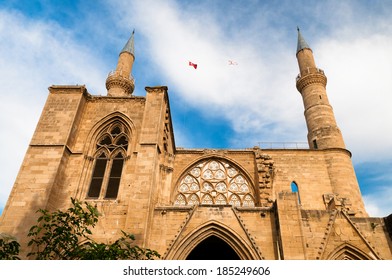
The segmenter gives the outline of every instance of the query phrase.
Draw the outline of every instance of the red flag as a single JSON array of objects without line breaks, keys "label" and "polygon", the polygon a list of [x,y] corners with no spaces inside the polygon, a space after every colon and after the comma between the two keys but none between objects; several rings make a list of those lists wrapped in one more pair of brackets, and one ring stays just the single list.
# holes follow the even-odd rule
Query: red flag
[{"label": "red flag", "polygon": [[197,64],[193,63],[189,61],[189,66],[193,66],[195,70],[196,68],[197,70]]}]

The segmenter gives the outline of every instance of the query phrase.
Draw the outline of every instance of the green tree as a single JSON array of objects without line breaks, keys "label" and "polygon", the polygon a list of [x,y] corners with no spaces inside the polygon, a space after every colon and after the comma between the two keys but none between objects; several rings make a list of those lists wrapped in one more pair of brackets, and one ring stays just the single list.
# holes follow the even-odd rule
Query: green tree
[{"label": "green tree", "polygon": [[13,237],[3,233],[0,233],[0,260],[16,260],[20,259],[18,256],[20,249],[20,245]]},{"label": "green tree", "polygon": [[156,251],[148,249],[141,248],[133,244],[135,237],[122,231],[123,236],[111,244],[98,243],[91,239],[91,228],[94,228],[98,221],[99,214],[97,208],[86,202],[83,204],[79,201],[71,198],[72,206],[65,211],[58,210],[53,212],[41,209],[37,211],[41,214],[37,220],[37,224],[32,227],[27,235],[33,238],[27,245],[33,247],[33,251],[27,255],[43,260],[59,259],[64,260],[81,260],[85,259],[96,260],[135,259],[155,259],[161,257]]},{"label": "green tree", "polygon": [[156,251],[149,249],[142,248],[136,245],[133,245],[133,241],[136,240],[134,236],[123,231],[122,232],[123,236],[117,240],[113,243],[109,244],[92,242],[87,244],[85,244],[84,251],[82,255],[82,259],[95,260],[109,260],[120,259],[127,260],[125,259],[142,260],[150,260],[155,259],[161,257]]}]

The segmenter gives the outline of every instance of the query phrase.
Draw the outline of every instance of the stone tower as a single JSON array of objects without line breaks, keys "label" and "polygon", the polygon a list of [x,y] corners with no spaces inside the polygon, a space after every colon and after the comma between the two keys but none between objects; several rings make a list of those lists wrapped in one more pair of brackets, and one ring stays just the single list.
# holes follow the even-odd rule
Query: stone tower
[{"label": "stone tower", "polygon": [[305,117],[308,130],[308,137],[309,147],[312,149],[339,148],[345,149],[345,146],[341,132],[337,125],[333,112],[332,107],[329,103],[326,91],[327,78],[326,77],[323,70],[317,68],[314,60],[313,53],[301,34],[299,27],[298,29],[297,58],[300,72],[298,76],[296,85],[298,90],[302,96],[305,109]]},{"label": "stone tower", "polygon": [[[296,86],[302,97],[305,111],[304,113],[308,131],[308,141],[310,149],[318,149],[326,151],[326,158],[328,162],[328,170],[333,179],[333,193],[338,194],[342,197],[346,197],[345,203],[351,204],[350,200],[355,200],[354,205],[358,206],[363,204],[358,185],[355,173],[352,167],[351,154],[346,148],[344,142],[341,132],[337,125],[332,107],[329,103],[326,90],[327,78],[323,70],[316,67],[313,52],[303,37],[298,27],[298,35],[297,50],[296,54],[300,72],[297,77]],[[363,205],[360,211],[365,213]],[[351,175],[346,177],[342,173]]]},{"label": "stone tower", "polygon": [[131,74],[132,72],[132,67],[135,59],[134,50],[134,30],[132,35],[120,53],[117,65],[116,70],[110,72],[107,78],[106,83],[106,87],[108,91],[108,96],[115,96],[119,97],[124,96],[128,96],[132,94],[134,90],[134,80]]},{"label": "stone tower", "polygon": [[315,64],[312,52],[299,31],[297,55],[300,71],[297,81],[297,87],[303,97],[310,149],[264,148],[258,147],[239,149],[184,149],[175,146],[167,86],[145,87],[146,97],[132,95],[135,84],[131,75],[134,58],[134,32],[119,55],[116,70],[110,73],[106,81],[107,96],[91,95],[83,85],[54,85],[49,88],[48,98],[0,221],[0,231],[15,236],[22,245],[22,258],[29,252],[27,232],[37,219],[36,210],[40,208],[51,210],[69,208],[71,197],[96,205],[101,214],[98,225],[94,228],[92,239],[103,242],[112,242],[121,236],[123,231],[135,234],[137,245],[157,250],[164,259],[353,259],[392,259],[391,238],[392,218],[368,217],[364,205],[351,160],[351,153],[346,149],[326,94],[326,76]]}]

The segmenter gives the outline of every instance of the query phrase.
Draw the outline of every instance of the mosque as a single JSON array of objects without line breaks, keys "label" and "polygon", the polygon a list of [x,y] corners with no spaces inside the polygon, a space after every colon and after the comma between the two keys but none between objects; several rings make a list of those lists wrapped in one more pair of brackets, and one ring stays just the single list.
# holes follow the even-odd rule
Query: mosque
[{"label": "mosque", "polygon": [[308,132],[308,147],[291,149],[253,147],[242,149],[188,149],[176,147],[170,108],[168,86],[145,86],[146,96],[133,96],[135,85],[131,72],[135,59],[133,34],[119,54],[117,66],[106,78],[107,96],[92,95],[83,85],[50,85],[47,100],[10,195],[0,220],[0,231],[15,236],[22,245],[22,254],[28,255],[27,232],[37,219],[36,210],[42,208],[50,210],[69,208],[71,197],[97,205],[101,215],[92,239],[109,243],[120,237],[122,230],[134,234],[138,245],[158,251],[165,260],[189,259],[290,260],[371,260],[392,259],[392,217],[369,217],[366,211],[351,159],[351,153],[346,147],[326,92],[327,78],[323,70],[317,67],[312,50],[298,29],[298,43],[296,53],[299,69],[296,84],[304,105],[304,114]]}]

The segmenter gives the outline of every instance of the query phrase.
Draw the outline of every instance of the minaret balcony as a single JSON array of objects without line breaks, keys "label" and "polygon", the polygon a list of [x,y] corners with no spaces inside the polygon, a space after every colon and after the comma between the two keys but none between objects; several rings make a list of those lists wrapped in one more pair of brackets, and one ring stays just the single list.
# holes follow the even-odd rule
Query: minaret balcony
[{"label": "minaret balcony", "polygon": [[[121,88],[124,92],[126,94],[132,94],[133,91],[135,86],[134,81],[133,75],[129,75],[129,77],[130,78],[121,76],[121,72],[119,71],[111,71],[108,75],[107,79],[106,80],[106,87],[109,92],[112,88]],[[114,94],[118,96],[118,93]]]},{"label": "minaret balcony", "polygon": [[323,70],[319,68],[308,67],[304,72],[304,74],[303,72],[301,76],[301,73],[297,75],[296,79],[297,83],[299,79],[300,80],[303,77],[310,74],[320,74],[325,75],[324,70]]},{"label": "minaret balcony", "polygon": [[302,93],[302,90],[306,87],[313,84],[317,84],[322,85],[325,89],[327,82],[327,78],[324,73],[324,71],[318,68],[309,68],[303,73],[298,75],[296,79],[296,86],[298,90],[298,91]]},{"label": "minaret balcony", "polygon": [[[115,76],[119,76],[124,77],[123,74],[123,72],[121,71],[113,70],[108,73],[108,77]],[[128,78],[129,79],[133,82],[134,82],[134,79],[131,73]]]}]

